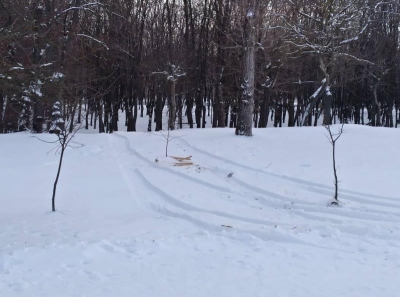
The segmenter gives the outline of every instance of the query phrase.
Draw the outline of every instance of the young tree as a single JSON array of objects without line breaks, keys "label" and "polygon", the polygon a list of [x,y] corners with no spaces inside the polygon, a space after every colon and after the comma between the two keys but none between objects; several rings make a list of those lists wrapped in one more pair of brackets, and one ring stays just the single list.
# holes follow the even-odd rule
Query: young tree
[{"label": "young tree", "polygon": [[326,125],[325,127],[328,132],[327,139],[328,137],[329,142],[332,146],[332,161],[334,177],[334,181],[335,191],[333,199],[334,199],[331,203],[331,205],[337,205],[339,204],[338,195],[338,183],[339,183],[337,174],[336,159],[336,143],[339,138],[340,138],[344,131],[344,124],[340,124],[342,125],[339,127],[337,132],[332,132],[331,127],[330,125]]},{"label": "young tree", "polygon": [[57,187],[59,180],[63,163],[65,152],[68,147],[74,148],[78,148],[84,145],[80,144],[73,142],[74,136],[81,127],[81,122],[77,119],[74,120],[69,114],[69,120],[65,121],[62,115],[60,108],[60,103],[56,102],[53,106],[52,111],[52,120],[50,128],[49,133],[56,135],[57,139],[51,142],[38,139],[47,143],[56,144],[56,147],[52,149],[59,153],[59,158],[57,170],[56,177],[53,184],[52,199],[52,211],[55,212],[56,208],[55,203]]}]

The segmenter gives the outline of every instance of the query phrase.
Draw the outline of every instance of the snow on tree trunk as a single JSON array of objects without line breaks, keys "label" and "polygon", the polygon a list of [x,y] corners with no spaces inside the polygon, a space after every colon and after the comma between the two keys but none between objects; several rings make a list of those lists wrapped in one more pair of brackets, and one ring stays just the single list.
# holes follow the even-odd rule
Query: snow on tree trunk
[{"label": "snow on tree trunk", "polygon": [[326,88],[323,104],[324,112],[323,126],[324,125],[330,125],[331,123],[331,112],[332,98],[332,94],[329,87]]},{"label": "snow on tree trunk", "polygon": [[249,0],[244,25],[244,47],[244,80],[242,86],[242,94],[240,99],[237,125],[235,133],[237,135],[252,136],[253,113],[254,109],[254,88],[255,66],[255,54],[256,32],[256,14],[259,4],[259,0]]},{"label": "snow on tree trunk", "polygon": [[327,79],[323,79],[325,80],[322,80],[322,84],[311,97],[310,96],[309,102],[304,112],[303,117],[301,122],[301,126],[305,126],[307,124],[308,116],[309,116],[311,111],[314,107],[317,100],[324,94],[327,87]]}]

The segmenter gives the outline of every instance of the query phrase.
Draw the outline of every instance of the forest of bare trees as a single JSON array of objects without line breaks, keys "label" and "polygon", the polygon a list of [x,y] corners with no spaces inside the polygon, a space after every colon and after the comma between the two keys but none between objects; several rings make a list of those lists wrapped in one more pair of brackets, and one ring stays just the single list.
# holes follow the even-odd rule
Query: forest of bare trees
[{"label": "forest of bare trees", "polygon": [[350,123],[375,126],[396,127],[400,121],[400,51],[399,47],[400,5],[398,0],[109,0],[0,0],[0,134],[27,130],[38,133],[51,130],[54,125],[79,122],[87,129],[92,126],[101,133],[111,133],[118,130],[118,122],[124,121],[127,131],[136,131],[137,117],[148,117],[148,131],[163,129],[163,114],[168,110],[168,127],[172,130],[184,126],[202,128],[210,121],[213,127],[235,127],[237,135],[252,135],[252,127],[265,128],[271,120],[274,126],[310,126],[319,124]]}]

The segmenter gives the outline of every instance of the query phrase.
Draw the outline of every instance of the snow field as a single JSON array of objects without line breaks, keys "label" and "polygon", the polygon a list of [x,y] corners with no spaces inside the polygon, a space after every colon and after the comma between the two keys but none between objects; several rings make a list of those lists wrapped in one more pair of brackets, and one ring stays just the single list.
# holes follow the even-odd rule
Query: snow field
[{"label": "snow field", "polygon": [[[56,172],[58,156],[48,152],[53,147],[26,134],[5,135],[0,137],[0,276],[0,296],[97,296],[279,296],[346,296],[398,296],[400,268],[400,203],[397,192],[400,163],[397,151],[400,143],[397,129],[370,128],[349,125],[338,143],[337,159],[340,183],[340,207],[328,207],[333,195],[331,149],[323,128],[257,129],[253,138],[234,137],[232,129],[181,130],[172,132],[172,136],[182,136],[169,143],[169,155],[183,157],[192,156],[193,166],[174,167],[174,159],[165,157],[165,141],[160,133],[77,134],[76,141],[84,144],[84,148],[67,150],[58,190],[55,213],[49,212],[52,185]],[[51,135],[40,135],[45,140],[53,139]]]}]

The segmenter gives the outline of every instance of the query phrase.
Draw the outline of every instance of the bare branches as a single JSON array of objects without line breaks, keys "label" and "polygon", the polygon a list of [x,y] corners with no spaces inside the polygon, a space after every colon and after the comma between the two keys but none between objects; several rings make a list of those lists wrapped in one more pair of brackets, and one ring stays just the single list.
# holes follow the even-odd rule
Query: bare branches
[{"label": "bare branches", "polygon": [[179,65],[177,66],[173,64],[169,63],[167,64],[168,70],[164,71],[160,71],[152,72],[150,75],[162,74],[163,75],[166,77],[167,81],[173,82],[177,82],[179,78],[186,76],[186,73],[181,70],[181,66]]},{"label": "bare branches", "polygon": [[92,3],[88,3],[80,5],[82,6],[76,7],[73,6],[66,9],[65,9],[57,14],[55,18],[57,18],[61,16],[61,15],[66,13],[70,11],[79,10],[88,10],[93,11],[88,8],[95,6],[105,6],[102,3],[98,2],[94,2]]},{"label": "bare branches", "polygon": [[168,135],[164,135],[160,130],[160,133],[164,138],[166,142],[165,155],[167,158],[168,156],[168,149],[169,143],[176,139],[183,137],[184,135],[177,136],[173,137],[170,137],[170,130],[168,127],[167,134]]},{"label": "bare branches", "polygon": [[77,34],[77,36],[88,38],[91,40],[92,40],[100,44],[106,48],[108,51],[109,49],[109,47],[103,42],[91,36],[89,36],[85,34]]},{"label": "bare branches", "polygon": [[334,145],[336,142],[341,136],[344,132],[344,123],[342,123],[339,127],[337,132],[332,132],[331,127],[330,125],[326,125],[325,128],[328,132],[328,133],[327,137],[330,143],[330,144]]}]

